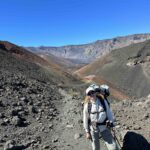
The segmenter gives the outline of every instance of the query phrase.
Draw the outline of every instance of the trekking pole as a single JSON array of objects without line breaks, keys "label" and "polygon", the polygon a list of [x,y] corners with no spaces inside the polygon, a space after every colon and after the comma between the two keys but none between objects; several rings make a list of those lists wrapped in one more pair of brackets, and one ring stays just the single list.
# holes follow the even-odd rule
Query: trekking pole
[{"label": "trekking pole", "polygon": [[117,144],[119,149],[121,150],[122,148],[122,147],[116,135],[115,131],[115,127],[114,127],[112,128],[111,129],[111,130],[113,133],[114,138]]}]

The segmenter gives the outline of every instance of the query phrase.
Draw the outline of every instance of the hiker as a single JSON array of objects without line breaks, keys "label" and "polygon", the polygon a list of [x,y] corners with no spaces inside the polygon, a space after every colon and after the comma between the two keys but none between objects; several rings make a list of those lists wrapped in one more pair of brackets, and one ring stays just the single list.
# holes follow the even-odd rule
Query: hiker
[{"label": "hiker", "polygon": [[[99,141],[100,133],[108,149],[109,150],[118,150],[117,144],[113,138],[113,137],[109,128],[112,126],[113,122],[113,116],[109,106],[107,102],[102,94],[100,94],[100,89],[95,87],[91,85],[91,86],[86,89],[86,95],[84,105],[83,116],[83,120],[84,128],[86,132],[86,138],[91,140],[92,146],[92,150],[100,150],[100,143]],[[98,93],[98,97],[97,95]]]}]

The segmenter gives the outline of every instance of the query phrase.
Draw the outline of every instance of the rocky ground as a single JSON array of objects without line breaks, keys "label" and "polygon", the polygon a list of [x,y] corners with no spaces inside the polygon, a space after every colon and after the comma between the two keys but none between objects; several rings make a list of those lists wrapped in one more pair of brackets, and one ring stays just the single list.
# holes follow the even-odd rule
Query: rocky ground
[{"label": "rocky ground", "polygon": [[[15,149],[40,150],[44,149],[55,150],[66,150],[73,149],[71,150],[85,149],[90,150],[91,146],[89,140],[86,140],[82,122],[82,107],[81,103],[83,99],[83,96],[80,96],[79,92],[71,89],[64,89],[53,85],[49,82],[40,81],[36,79],[28,78],[21,74],[11,74],[3,71],[0,75],[0,132],[1,132],[0,139],[0,149],[4,150]],[[137,99],[130,101],[123,101],[111,104],[114,113],[116,118],[116,129],[119,140],[123,140],[122,139],[125,133],[129,130],[131,130],[141,134],[149,140],[150,130],[149,126],[150,118],[149,110],[150,104],[150,97],[146,98]],[[101,146],[103,150],[107,149],[101,141]]]},{"label": "rocky ground", "polygon": [[[79,92],[68,89],[64,89],[51,84],[48,82],[45,83],[41,81],[34,79],[27,78],[20,74],[9,74],[2,72],[0,78],[1,78],[0,85],[0,130],[1,134],[0,139],[0,149],[5,150],[13,149],[42,150],[47,149],[52,150],[66,150],[73,149],[71,150],[85,149],[90,150],[91,146],[89,141],[85,139],[85,134],[83,129],[82,118],[82,106],[81,104],[83,97],[80,96]],[[150,119],[149,115],[150,98],[146,98],[136,99],[132,101],[125,101],[114,103],[111,106],[115,115],[116,119],[116,125],[117,135],[120,141],[123,136],[128,130],[132,130],[145,136],[149,141],[150,130],[149,125]],[[104,150],[106,149],[103,142],[101,142],[101,148]]]},{"label": "rocky ground", "polygon": [[[58,99],[62,99],[61,95],[56,91],[56,87],[47,83],[42,82],[34,79],[29,79],[22,75],[18,75],[10,74],[9,75],[2,73],[0,77],[1,78],[0,85],[0,130],[1,134],[0,139],[0,145],[2,150],[5,144],[13,141],[8,140],[14,140],[14,144],[12,144],[15,148],[15,143],[17,144],[16,147],[20,146],[21,147],[29,147],[32,149],[42,149],[40,148],[45,145],[43,141],[46,139],[48,133],[49,137],[51,133],[51,121],[58,115],[58,111],[57,111],[55,106],[54,101]],[[9,148],[4,148],[7,149]]]},{"label": "rocky ground", "polygon": [[81,98],[77,92],[70,90],[65,91],[65,90],[54,85],[48,82],[43,82],[35,79],[27,78],[21,74],[6,74],[9,72],[1,72],[0,79],[0,129],[1,134],[0,137],[0,150],[11,150],[23,149],[32,150],[40,150],[44,149],[63,150],[71,149],[75,150],[80,149],[85,149],[90,150],[91,146],[89,141],[85,139],[85,137],[82,122],[82,111]]},{"label": "rocky ground", "polygon": [[121,101],[117,103],[113,103],[112,105],[112,109],[114,113],[116,120],[116,128],[119,134],[118,138],[122,141],[122,139],[124,135],[127,131],[132,131],[138,133],[142,135],[150,142],[150,125],[149,127],[150,121],[150,96],[147,97],[138,99],[130,100],[131,101],[127,100]]}]

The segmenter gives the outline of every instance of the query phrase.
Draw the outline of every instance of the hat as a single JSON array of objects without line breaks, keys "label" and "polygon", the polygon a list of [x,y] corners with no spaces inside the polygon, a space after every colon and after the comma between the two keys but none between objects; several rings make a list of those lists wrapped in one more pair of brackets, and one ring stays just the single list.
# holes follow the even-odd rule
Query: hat
[{"label": "hat", "polygon": [[86,94],[87,96],[90,91],[94,91],[94,88],[92,87],[88,87],[86,90]]}]

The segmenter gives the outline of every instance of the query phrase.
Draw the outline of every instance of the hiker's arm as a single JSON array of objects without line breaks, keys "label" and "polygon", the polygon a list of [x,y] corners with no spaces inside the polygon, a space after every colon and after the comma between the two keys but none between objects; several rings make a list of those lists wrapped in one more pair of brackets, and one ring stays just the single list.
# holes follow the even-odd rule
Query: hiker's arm
[{"label": "hiker's arm", "polygon": [[84,105],[83,114],[83,125],[86,133],[86,137],[87,139],[91,139],[91,136],[89,128],[88,120],[89,116],[88,111],[88,104],[86,104]]},{"label": "hiker's arm", "polygon": [[88,104],[84,104],[83,115],[83,124],[84,128],[87,133],[90,132],[89,129],[88,120],[89,116],[88,111]]}]

